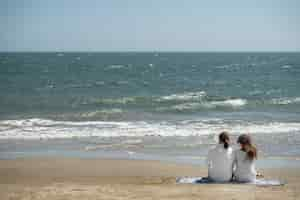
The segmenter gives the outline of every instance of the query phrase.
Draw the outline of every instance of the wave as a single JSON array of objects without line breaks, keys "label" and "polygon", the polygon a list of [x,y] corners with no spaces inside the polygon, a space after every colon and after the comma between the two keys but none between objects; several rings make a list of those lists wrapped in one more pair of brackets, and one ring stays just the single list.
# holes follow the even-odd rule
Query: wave
[{"label": "wave", "polygon": [[[108,82],[102,81],[98,81],[82,83],[76,83],[66,84],[60,88],[57,89],[85,89],[98,87],[102,87],[106,85],[115,86],[129,85],[129,81],[124,81],[120,80],[122,81],[106,81]],[[52,89],[56,87],[58,87],[53,84],[51,85],[47,85],[42,88],[36,88],[36,90],[39,90]]]},{"label": "wave", "polygon": [[[233,134],[249,133],[258,134],[265,134],[300,133],[300,123],[294,122],[272,122],[260,123],[243,121],[239,120],[233,121],[227,121],[220,119],[212,119],[187,121],[167,122],[152,122],[138,121],[134,122],[96,121],[77,122],[73,121],[58,121],[47,119],[34,118],[30,119],[10,120],[0,121],[0,139],[40,139],[63,138],[100,137],[119,137],[123,136],[130,137],[159,136],[165,137],[172,136],[191,136],[214,135],[222,131],[226,130]],[[141,141],[135,140],[126,141],[126,145],[137,145]]]},{"label": "wave", "polygon": [[136,104],[143,105],[150,105],[154,107],[156,111],[169,111],[176,110],[180,111],[189,110],[210,109],[225,108],[229,108],[233,109],[240,108],[247,105],[248,101],[245,99],[236,98],[222,99],[208,97],[204,91],[198,92],[193,92],[178,94],[174,94],[167,96],[152,96],[146,97],[140,96],[132,97],[110,98],[105,98],[93,99],[88,102],[92,104],[109,105],[138,105]]},{"label": "wave", "polygon": [[284,65],[280,67],[283,69],[288,69],[293,67],[290,65]]},{"label": "wave", "polygon": [[240,108],[246,105],[247,104],[247,100],[243,99],[227,99],[229,100],[211,101],[195,102],[179,104],[173,106],[167,107],[160,107],[155,110],[160,111],[192,111],[192,110],[196,111],[200,109],[211,109],[224,108],[228,108],[235,109]]},{"label": "wave", "polygon": [[85,104],[106,105],[113,105],[117,106],[122,105],[133,105],[135,106],[151,108],[155,111],[163,112],[166,111],[194,111],[214,109],[243,109],[247,107],[263,107],[281,105],[289,105],[300,104],[300,97],[287,97],[268,99],[264,99],[258,98],[259,93],[260,94],[264,92],[258,90],[248,94],[253,98],[244,98],[224,97],[210,96],[204,91],[188,92],[172,94],[164,96],[134,96],[130,97],[108,98],[92,98],[86,101],[85,100]]},{"label": "wave", "polygon": [[122,109],[114,108],[112,109],[106,109],[93,111],[81,113],[78,114],[78,117],[83,118],[89,119],[98,118],[96,119],[103,118],[112,117],[114,115],[118,115],[118,116],[122,114],[123,112],[123,110]]},{"label": "wave", "polygon": [[120,69],[127,67],[124,65],[110,65],[105,68],[107,70]]},{"label": "wave", "polygon": [[205,95],[206,97],[206,92],[204,91],[201,91],[197,92],[187,92],[179,94],[172,94],[167,96],[163,96],[156,99],[156,101],[171,101],[175,100],[180,101],[199,100],[203,98]]},{"label": "wave", "polygon": [[114,107],[116,108],[107,108],[90,110],[82,111],[71,112],[59,113],[51,113],[46,116],[50,118],[48,119],[54,119],[60,121],[98,121],[96,120],[105,121],[111,120],[115,121],[124,120],[128,115],[128,111],[118,108]]},{"label": "wave", "polygon": [[300,102],[300,97],[287,97],[283,98],[276,98],[271,100],[270,102],[275,105],[282,105],[295,104],[299,104]]},{"label": "wave", "polygon": [[202,107],[202,104],[200,103],[182,103],[184,104],[180,104],[168,107],[160,107],[156,108],[156,111],[183,111],[196,110]]},{"label": "wave", "polygon": [[206,104],[209,107],[233,107],[233,108],[245,106],[247,104],[247,100],[243,99],[227,99],[229,100],[219,101],[212,101]]},{"label": "wave", "polygon": [[110,104],[108,105],[117,104],[135,104],[140,103],[142,104],[151,102],[154,106],[155,104],[159,105],[159,103],[170,103],[179,102],[196,101],[200,101],[204,96],[205,98],[206,94],[203,90],[199,92],[187,92],[179,94],[173,94],[166,96],[137,96],[129,97],[109,98],[93,98],[88,101],[92,104]]},{"label": "wave", "polygon": [[226,64],[224,65],[219,65],[214,67],[217,69],[225,69],[234,68],[238,68],[242,65],[240,64]]},{"label": "wave", "polygon": [[118,104],[116,105],[121,104],[126,104],[133,103],[137,101],[138,97],[122,97],[120,98],[100,98],[96,99],[98,98],[91,99],[90,98],[89,103],[94,104],[102,104],[113,105]]}]

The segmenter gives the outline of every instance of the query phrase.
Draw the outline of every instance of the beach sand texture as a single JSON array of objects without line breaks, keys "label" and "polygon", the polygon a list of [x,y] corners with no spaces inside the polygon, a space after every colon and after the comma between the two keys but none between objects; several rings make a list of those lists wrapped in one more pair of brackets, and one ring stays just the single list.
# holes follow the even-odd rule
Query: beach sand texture
[{"label": "beach sand texture", "polygon": [[268,199],[293,200],[300,199],[300,169],[270,169],[262,171],[267,178],[276,178],[286,180],[287,184],[284,186],[260,187],[251,185],[223,184],[200,185],[176,184],[175,179],[179,176],[204,176],[208,173],[205,168],[180,164],[164,163],[158,161],[124,160],[115,160],[56,158],[25,158],[27,159],[4,160],[0,160],[0,200],[37,199],[47,199],[51,200],[68,199],[94,199],[103,199],[107,200],[112,199],[173,199],[224,199],[241,199],[245,200],[256,199]]}]

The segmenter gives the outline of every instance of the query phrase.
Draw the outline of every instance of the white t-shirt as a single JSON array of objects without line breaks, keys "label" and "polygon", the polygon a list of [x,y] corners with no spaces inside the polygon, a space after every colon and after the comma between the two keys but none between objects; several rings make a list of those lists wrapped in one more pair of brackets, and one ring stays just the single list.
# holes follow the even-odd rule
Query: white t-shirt
[{"label": "white t-shirt", "polygon": [[247,153],[243,151],[239,150],[235,150],[234,153],[234,161],[235,169],[234,174],[235,178],[237,181],[246,182],[252,182],[256,180],[256,176],[255,163],[254,158],[253,160],[249,160],[247,157]]},{"label": "white t-shirt", "polygon": [[208,166],[208,177],[217,182],[226,182],[231,180],[233,172],[233,159],[234,161],[233,151],[231,147],[229,147],[226,149],[224,148],[224,144],[218,144],[212,149],[208,152],[208,158],[207,156]]}]

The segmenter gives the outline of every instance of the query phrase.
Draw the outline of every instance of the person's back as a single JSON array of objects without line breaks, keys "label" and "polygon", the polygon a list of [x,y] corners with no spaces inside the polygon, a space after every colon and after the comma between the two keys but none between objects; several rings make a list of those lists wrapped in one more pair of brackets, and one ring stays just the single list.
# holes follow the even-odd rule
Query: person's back
[{"label": "person's back", "polygon": [[252,144],[250,136],[245,134],[240,136],[239,137],[237,141],[240,145],[241,149],[235,151],[234,154],[234,167],[235,165],[234,176],[235,180],[241,182],[252,182],[256,180],[256,175],[257,173],[255,169],[255,160],[257,157],[257,152],[256,147]]},{"label": "person's back", "polygon": [[234,176],[236,180],[236,181],[243,182],[251,182],[255,181],[256,177],[256,173],[254,160],[251,160],[247,158],[247,153],[244,151],[240,150],[236,150],[234,153],[234,159],[235,167]]},{"label": "person's back", "polygon": [[222,144],[217,144],[215,148],[211,149],[208,154],[208,177],[212,180],[218,182],[226,182],[231,180],[232,176],[233,155],[233,151],[231,147],[229,147],[225,149]]},{"label": "person's back", "polygon": [[212,180],[218,182],[225,182],[230,181],[232,177],[233,155],[233,151],[231,147],[229,147],[229,137],[227,133],[226,132],[222,132],[219,136],[219,144],[209,151],[207,159],[208,163],[208,177]]}]

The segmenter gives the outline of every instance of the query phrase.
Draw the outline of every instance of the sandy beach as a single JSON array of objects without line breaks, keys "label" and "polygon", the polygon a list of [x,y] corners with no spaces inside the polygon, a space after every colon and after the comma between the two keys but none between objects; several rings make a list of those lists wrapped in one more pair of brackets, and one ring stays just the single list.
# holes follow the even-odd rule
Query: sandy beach
[{"label": "sandy beach", "polygon": [[146,199],[244,199],[291,199],[295,200],[300,198],[300,173],[299,169],[275,169],[261,170],[267,178],[274,178],[287,181],[286,186],[261,187],[252,185],[222,184],[200,185],[190,185],[176,184],[175,179],[179,176],[205,176],[207,173],[206,169],[195,166],[167,163],[156,161],[126,160],[115,160],[56,158],[25,158],[27,159],[0,160],[0,200],[25,199],[49,199],[53,200],[60,199]]}]

